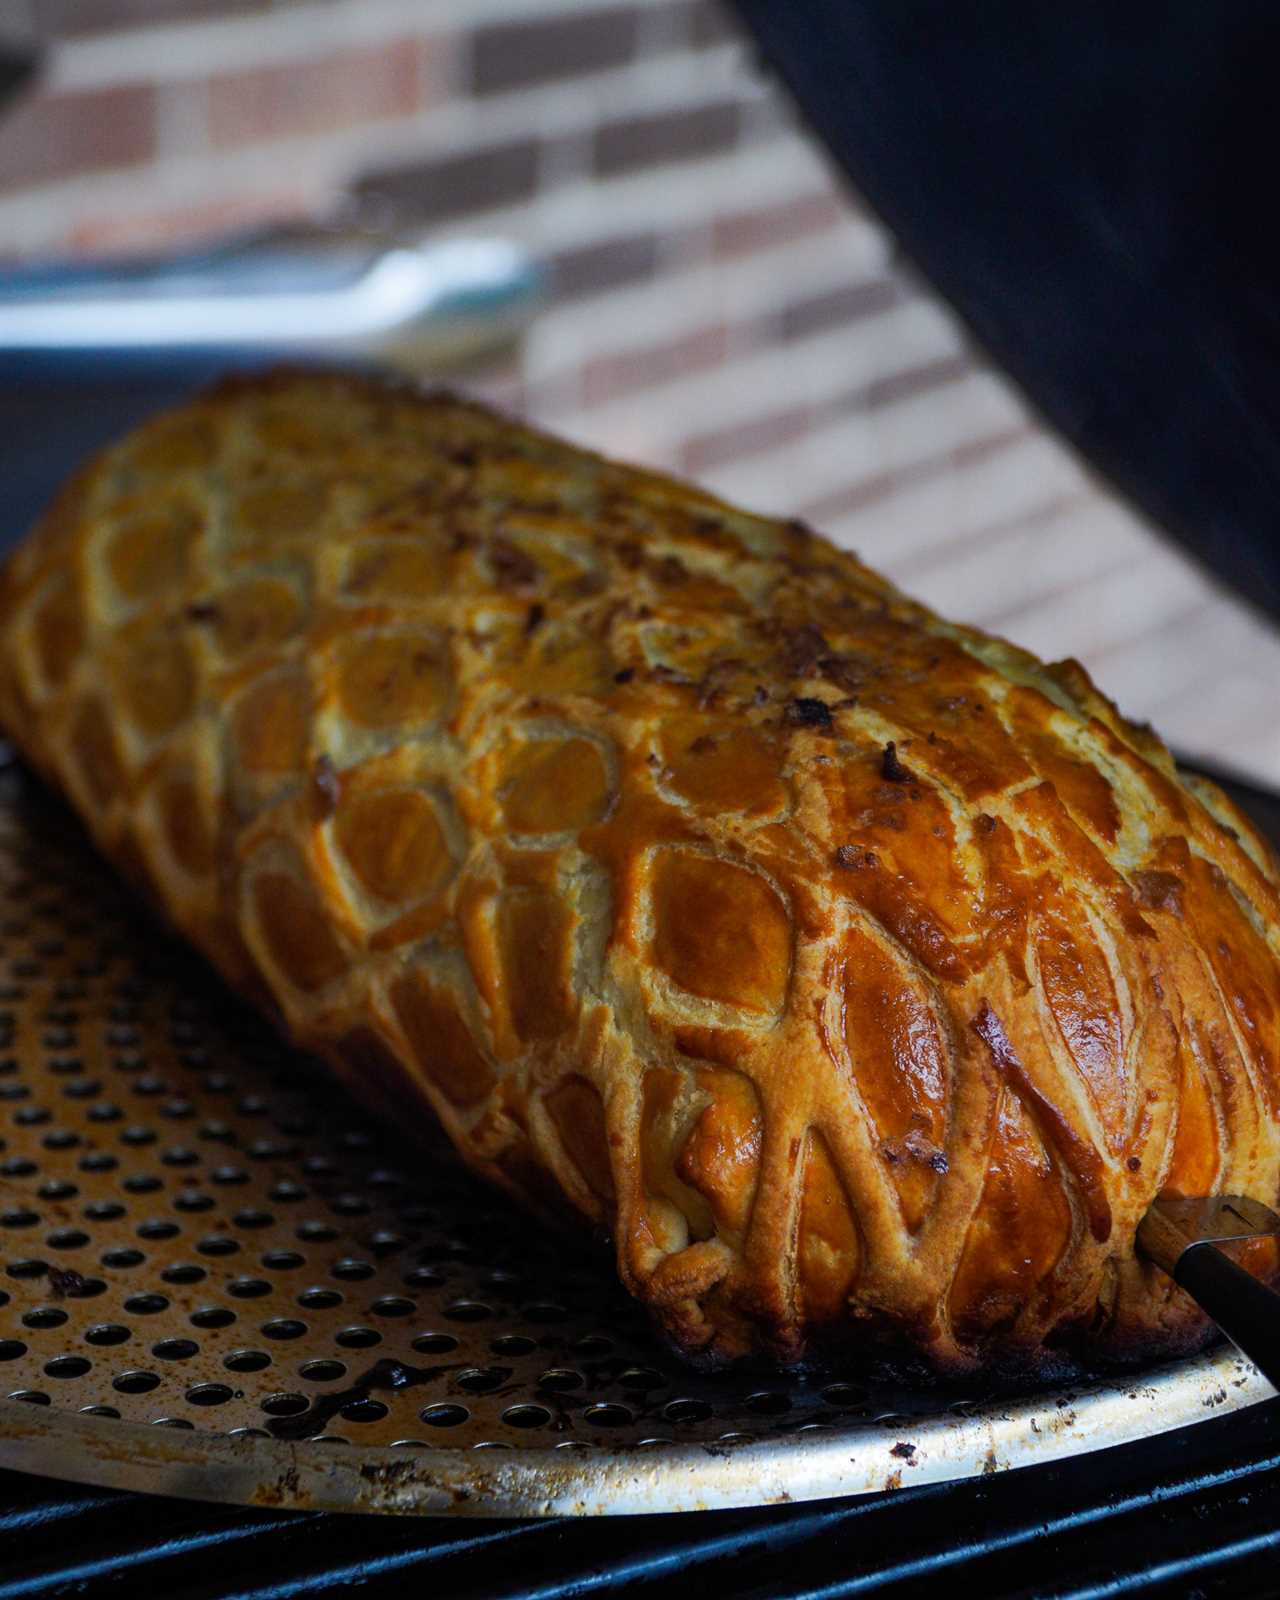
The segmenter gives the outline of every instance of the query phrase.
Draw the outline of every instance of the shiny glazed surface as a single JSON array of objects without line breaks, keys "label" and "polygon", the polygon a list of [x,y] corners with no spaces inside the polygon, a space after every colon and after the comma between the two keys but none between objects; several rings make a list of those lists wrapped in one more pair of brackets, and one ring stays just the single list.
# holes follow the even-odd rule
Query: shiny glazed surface
[{"label": "shiny glazed surface", "polygon": [[[135,433],[82,471],[8,565],[0,592],[0,714],[25,753],[73,800],[103,848],[234,982],[275,1013],[293,1038],[402,1120],[434,1111],[472,1166],[543,1210],[575,1213],[613,1236],[622,1278],[682,1349],[720,1358],[758,1349],[788,1361],[815,1345],[916,1351],[944,1369],[1159,1357],[1203,1342],[1205,1321],[1167,1278],[1133,1258],[1136,1223],[1155,1193],[1229,1190],[1276,1202],[1280,906],[1269,848],[1212,785],[1182,780],[1156,736],[1123,720],[1074,662],[1046,666],[1004,642],[945,623],[802,526],[754,518],[684,485],[606,462],[460,402],[336,376],[286,374],[231,383]],[[1255,1245],[1253,1270],[1273,1271],[1272,1246]]]}]

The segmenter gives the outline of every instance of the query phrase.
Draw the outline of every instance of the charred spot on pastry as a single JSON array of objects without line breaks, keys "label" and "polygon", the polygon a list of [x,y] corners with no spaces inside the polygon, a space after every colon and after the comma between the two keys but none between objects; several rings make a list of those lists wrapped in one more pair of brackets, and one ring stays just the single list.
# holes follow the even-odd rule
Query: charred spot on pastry
[{"label": "charred spot on pastry", "polygon": [[911,1128],[902,1139],[889,1138],[881,1140],[879,1149],[888,1166],[898,1166],[908,1160],[916,1162],[942,1177],[950,1170],[947,1156],[917,1128]]},{"label": "charred spot on pastry", "polygon": [[992,815],[985,813],[979,813],[976,817],[974,822],[975,830],[982,835],[990,835],[995,831],[997,824],[997,819]]},{"label": "charred spot on pastry", "polygon": [[336,810],[341,796],[341,781],[331,758],[325,753],[316,758],[311,771],[311,795],[316,812],[323,818],[331,817]]},{"label": "charred spot on pastry", "polygon": [[632,667],[625,667],[615,672],[613,676],[613,680],[616,684],[623,685],[629,684],[635,677],[635,669]]},{"label": "charred spot on pastry", "polygon": [[537,629],[545,619],[546,613],[545,606],[539,602],[531,605],[526,616],[525,631],[530,634]]},{"label": "charred spot on pastry", "polygon": [[907,1134],[903,1142],[906,1154],[913,1159],[939,1175],[945,1175],[949,1170],[949,1162],[944,1152],[931,1142],[919,1128],[912,1128]]},{"label": "charred spot on pastry", "polygon": [[902,764],[897,755],[896,743],[890,740],[884,747],[881,760],[881,772],[884,779],[891,784],[909,784],[915,781],[914,774]]},{"label": "charred spot on pastry", "polygon": [[657,582],[670,585],[682,584],[688,579],[689,573],[683,562],[673,555],[669,555],[652,564],[650,570]]},{"label": "charred spot on pastry", "polygon": [[189,604],[185,609],[185,615],[189,621],[197,623],[208,623],[217,621],[221,614],[218,606],[213,601],[200,601]]},{"label": "charred spot on pastry", "polygon": [[541,576],[541,570],[537,564],[527,553],[505,537],[496,536],[489,540],[487,552],[488,558],[497,585],[504,589],[520,589],[533,587]]},{"label": "charred spot on pastry", "polygon": [[574,598],[589,598],[604,593],[608,587],[608,579],[601,572],[586,572],[569,584],[567,592]]},{"label": "charred spot on pastry", "polygon": [[1141,1160],[1136,1156],[1132,1156],[1128,1158],[1126,1165],[1129,1171],[1136,1172],[1140,1170],[1141,1166]]},{"label": "charred spot on pastry", "polygon": [[872,851],[856,845],[846,844],[838,847],[833,856],[834,864],[840,869],[853,871],[874,869],[878,864],[878,859]]},{"label": "charred spot on pastry", "polygon": [[836,686],[849,690],[861,690],[868,678],[879,676],[878,671],[850,655],[833,655],[824,658],[820,665],[820,670],[823,677]]},{"label": "charred spot on pastry", "polygon": [[705,673],[698,689],[698,704],[701,709],[706,709],[719,699],[727,687],[726,680],[732,678],[734,673],[745,669],[746,663],[736,656],[713,661]]},{"label": "charred spot on pastry", "polygon": [[1174,874],[1156,870],[1139,870],[1132,874],[1132,883],[1138,903],[1146,909],[1167,911],[1179,919],[1183,914],[1183,887],[1181,882]]},{"label": "charred spot on pastry", "polygon": [[640,545],[633,540],[627,540],[617,544],[614,548],[614,553],[620,564],[629,570],[636,570],[643,564],[644,554]]},{"label": "charred spot on pastry", "polygon": [[714,738],[704,734],[696,738],[688,747],[690,753],[697,754],[705,754],[714,750],[716,746]]},{"label": "charred spot on pastry", "polygon": [[831,711],[826,702],[818,698],[800,697],[790,701],[784,711],[784,723],[792,727],[810,727],[824,729],[831,729],[833,722]]},{"label": "charred spot on pastry", "polygon": [[841,654],[834,650],[816,625],[810,623],[784,632],[781,665],[790,677],[802,679],[820,677],[848,691],[860,689],[869,676],[874,676],[874,671],[867,662],[848,654]]},{"label": "charred spot on pastry", "polygon": [[810,623],[788,631],[784,638],[782,662],[785,669],[792,677],[807,677],[813,675],[823,659],[830,654],[830,647],[817,625]]}]

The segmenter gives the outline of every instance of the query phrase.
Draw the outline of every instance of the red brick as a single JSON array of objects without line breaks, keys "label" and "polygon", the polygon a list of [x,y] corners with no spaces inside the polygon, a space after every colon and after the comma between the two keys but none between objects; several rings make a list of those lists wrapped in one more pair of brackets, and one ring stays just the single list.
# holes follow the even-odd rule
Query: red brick
[{"label": "red brick", "polygon": [[727,356],[729,345],[728,328],[723,324],[714,324],[660,345],[595,358],[587,363],[583,376],[583,398],[588,405],[600,404],[621,395],[671,382],[722,363]]},{"label": "red brick", "polygon": [[653,276],[659,259],[660,241],[656,233],[640,233],[609,238],[553,254],[548,263],[553,291],[557,298],[569,299],[644,280]]},{"label": "red brick", "polygon": [[537,178],[540,145],[530,137],[501,144],[468,149],[445,156],[365,174],[358,183],[358,192],[385,200],[403,217],[429,220],[466,215],[523,200],[533,192]]},{"label": "red brick", "polygon": [[846,285],[816,294],[783,306],[778,313],[777,321],[780,337],[785,340],[801,339],[891,308],[901,301],[904,293],[897,283],[887,277]]},{"label": "red brick", "polygon": [[770,450],[799,439],[808,431],[812,422],[812,412],[809,406],[799,406],[690,438],[684,442],[680,457],[682,470],[695,476],[731,462]]},{"label": "red brick", "polygon": [[849,414],[885,407],[961,380],[974,371],[975,363],[971,353],[961,351],[882,373],[851,388],[830,395],[815,407],[815,421],[825,425]]},{"label": "red brick", "polygon": [[713,250],[717,256],[732,258],[793,242],[797,239],[832,230],[848,217],[849,207],[836,194],[827,192],[793,199],[766,208],[725,214],[716,218],[713,224]]},{"label": "red brick", "polygon": [[900,580],[952,562],[960,552],[967,550],[980,551],[1011,535],[1024,534],[1031,529],[1043,526],[1096,501],[1096,491],[1089,489],[1058,492],[1036,505],[967,530],[962,534],[940,539],[914,554],[895,563],[895,578]]},{"label": "red brick", "polygon": [[676,36],[686,40],[694,47],[701,48],[747,38],[746,30],[732,16],[726,0],[672,0],[666,6],[654,4],[654,9],[662,11],[671,19]]},{"label": "red brick", "polygon": [[703,46],[725,42],[742,36],[742,28],[735,20],[724,0],[693,0],[690,32],[694,43]]},{"label": "red brick", "polygon": [[315,214],[317,195],[285,189],[275,192],[213,202],[168,208],[131,216],[89,214],[77,221],[68,238],[72,251],[96,256],[155,252],[199,244],[253,228],[297,220]]},{"label": "red brick", "polygon": [[888,498],[903,488],[938,474],[940,466],[937,457],[922,470],[913,468],[893,469],[872,475],[830,492],[819,499],[802,505],[799,513],[804,520],[819,528],[862,509],[869,504]]},{"label": "red brick", "polygon": [[1036,429],[1030,422],[1020,422],[979,440],[968,441],[951,449],[947,458],[950,465],[961,468],[974,465],[1006,450],[1030,437]]},{"label": "red brick", "polygon": [[960,380],[974,370],[974,358],[966,351],[929,361],[873,380],[859,394],[859,402],[869,407],[881,407]]},{"label": "red brick", "polygon": [[159,23],[259,12],[267,9],[266,0],[34,0],[34,21],[39,32],[46,37],[63,37]]},{"label": "red brick", "polygon": [[582,13],[563,17],[497,24],[478,29],[470,41],[470,78],[475,94],[485,95],[619,66],[635,57],[640,12],[634,8]]},{"label": "red brick", "polygon": [[1026,439],[1034,431],[1028,423],[1014,427],[893,469],[870,475],[803,506],[799,514],[818,527],[888,498],[902,490],[957,471],[999,454]]},{"label": "red brick", "polygon": [[315,59],[213,77],[209,83],[209,129],[216,146],[241,145],[321,132],[366,121],[409,116],[419,109],[424,101],[419,40],[403,38],[372,49],[342,52]]},{"label": "red brick", "polygon": [[597,173],[610,175],[664,163],[698,158],[731,148],[738,141],[741,125],[741,106],[735,101],[720,101],[643,116],[630,117],[601,125],[594,135],[594,163]]},{"label": "red brick", "polygon": [[134,85],[91,91],[31,95],[0,122],[0,188],[13,189],[40,184],[79,173],[134,166],[151,158],[155,150],[155,95],[150,86]]}]

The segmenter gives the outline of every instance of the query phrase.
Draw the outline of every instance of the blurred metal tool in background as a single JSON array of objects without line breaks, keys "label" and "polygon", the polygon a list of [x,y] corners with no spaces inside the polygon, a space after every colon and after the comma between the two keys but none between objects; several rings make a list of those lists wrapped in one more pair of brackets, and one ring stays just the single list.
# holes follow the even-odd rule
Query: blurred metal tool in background
[{"label": "blurred metal tool in background", "polygon": [[436,368],[487,353],[518,336],[531,316],[540,276],[526,250],[502,238],[465,238],[417,243],[391,236],[380,240],[318,228],[244,240],[220,249],[162,259],[76,267],[54,264],[0,275],[0,353],[95,353],[118,355],[205,350],[376,355],[410,369]]},{"label": "blurred metal tool in background", "polygon": [[311,223],[277,227],[171,257],[91,263],[52,262],[0,272],[0,437],[4,442],[7,520],[0,543],[13,538],[40,512],[64,475],[67,453],[88,454],[125,429],[230,369],[253,369],[281,360],[392,366],[411,378],[451,379],[467,368],[500,367],[535,314],[544,275],[521,245],[499,238],[422,239],[396,227],[393,219],[350,215],[331,225]]}]

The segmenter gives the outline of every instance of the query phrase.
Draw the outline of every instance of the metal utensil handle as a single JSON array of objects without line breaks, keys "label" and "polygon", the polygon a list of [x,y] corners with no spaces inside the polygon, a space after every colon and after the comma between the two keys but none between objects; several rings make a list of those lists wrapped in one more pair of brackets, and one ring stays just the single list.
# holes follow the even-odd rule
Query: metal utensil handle
[{"label": "metal utensil handle", "polygon": [[1188,1292],[1276,1388],[1280,1390],[1280,1296],[1248,1273],[1211,1242],[1200,1242],[1187,1247],[1177,1259],[1173,1275],[1178,1285]]}]

